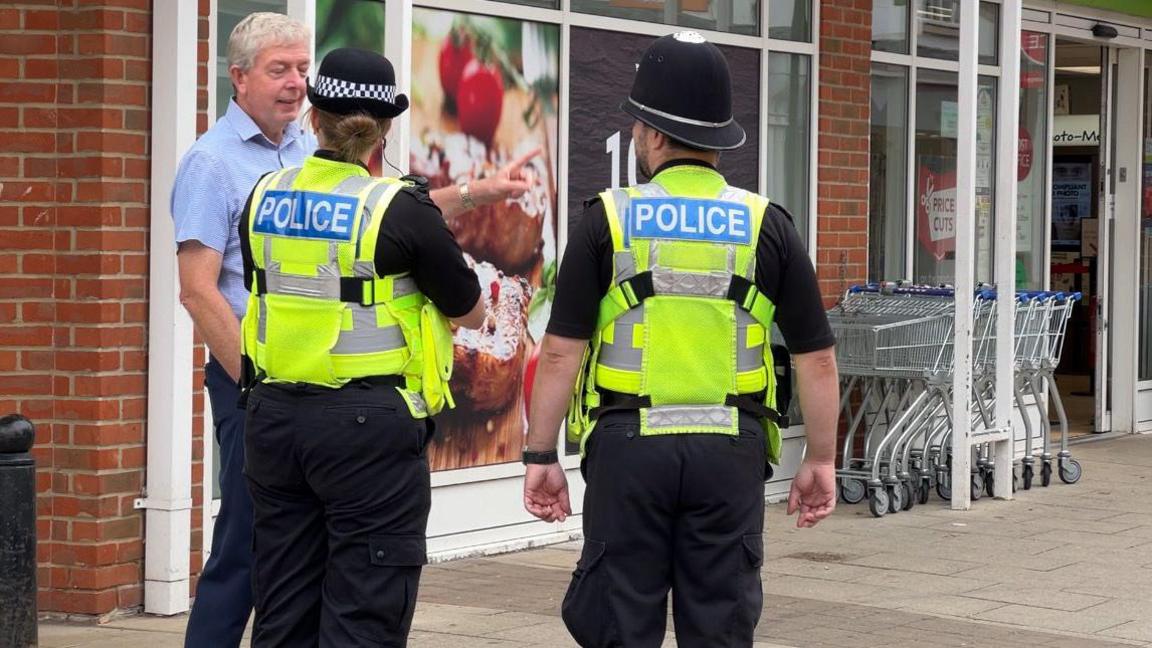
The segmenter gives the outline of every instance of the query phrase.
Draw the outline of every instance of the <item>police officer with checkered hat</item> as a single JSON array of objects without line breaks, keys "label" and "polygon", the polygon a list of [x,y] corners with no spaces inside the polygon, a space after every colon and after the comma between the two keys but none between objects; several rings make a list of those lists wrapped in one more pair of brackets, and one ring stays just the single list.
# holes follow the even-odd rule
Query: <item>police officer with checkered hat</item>
[{"label": "police officer with checkered hat", "polygon": [[425,534],[430,506],[430,480],[426,449],[434,429],[431,416],[452,403],[447,387],[452,361],[452,336],[448,322],[474,329],[486,319],[478,281],[424,185],[410,179],[372,178],[366,163],[388,133],[392,120],[408,107],[408,97],[398,92],[392,64],[378,53],[339,48],[326,56],[307,92],[312,108],[308,117],[321,147],[302,164],[264,175],[253,190],[239,222],[245,281],[252,295],[242,324],[243,380],[246,396],[245,470],[255,510],[253,588],[256,607],[252,646],[403,646],[409,632],[422,565],[426,563]]},{"label": "police officer with checkered hat", "polygon": [[787,212],[760,195],[727,184],[718,169],[719,151],[741,147],[747,136],[733,115],[731,79],[724,54],[697,33],[683,32],[657,39],[644,53],[622,110],[634,118],[632,138],[646,184],[606,191],[588,202],[568,244],[558,277],[555,301],[538,363],[526,449],[525,508],[544,521],[561,521],[571,514],[565,471],[558,461],[557,434],[566,412],[569,441],[580,445],[586,487],[583,512],[584,547],[563,603],[563,617],[573,637],[583,647],[658,647],[665,641],[668,592],[680,647],[750,647],[761,610],[765,480],[782,453],[780,431],[786,420],[775,369],[789,360],[776,358],[770,343],[772,325],[778,325],[793,355],[808,442],[807,455],[794,478],[788,512],[799,511],[797,526],[813,526],[834,509],[834,468],[838,386],[832,336],[810,260]]}]

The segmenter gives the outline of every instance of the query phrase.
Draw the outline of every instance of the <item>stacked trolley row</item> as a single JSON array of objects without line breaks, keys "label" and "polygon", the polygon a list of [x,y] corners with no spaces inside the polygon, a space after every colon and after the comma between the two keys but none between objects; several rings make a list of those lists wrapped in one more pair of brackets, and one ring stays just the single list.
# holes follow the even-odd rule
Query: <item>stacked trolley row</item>
[{"label": "stacked trolley row", "polygon": [[[841,407],[849,423],[840,471],[840,495],[846,502],[857,503],[867,496],[872,514],[879,516],[927,502],[934,485],[941,498],[950,499],[951,395],[953,367],[954,295],[951,289],[886,284],[855,287],[828,314],[837,338],[837,359],[843,383]],[[1052,377],[1059,358],[1070,309],[1079,295],[1067,296],[1060,293],[1020,292],[1016,300],[1016,334],[1014,338],[1014,401],[1026,424],[1027,438],[1022,470],[1026,489],[1031,483],[1035,452],[1024,393],[1034,395],[1033,407],[1041,408],[1044,402],[1039,393],[1047,383],[1062,424],[1060,475],[1069,484],[1079,479],[1080,467],[1068,454],[1066,418]],[[990,427],[995,391],[995,291],[981,290],[975,296],[971,313],[973,341],[973,400],[977,403],[969,423],[975,431]],[[986,489],[991,492],[992,462],[990,448],[980,448],[973,466],[971,485],[974,500]],[[1045,486],[1051,474],[1050,432],[1046,411],[1041,411],[1044,430],[1041,458]]]}]

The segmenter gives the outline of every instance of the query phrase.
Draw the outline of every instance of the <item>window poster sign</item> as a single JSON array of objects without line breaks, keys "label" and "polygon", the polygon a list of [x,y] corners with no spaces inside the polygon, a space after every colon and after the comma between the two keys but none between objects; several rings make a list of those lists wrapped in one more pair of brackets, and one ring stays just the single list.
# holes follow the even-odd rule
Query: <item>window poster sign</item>
[{"label": "window poster sign", "polygon": [[918,224],[916,230],[920,245],[938,261],[942,260],[955,250],[956,224],[956,178],[954,158],[945,158],[933,156],[920,156],[917,174],[917,202],[916,209]]},{"label": "window poster sign", "polygon": [[428,451],[432,470],[464,468],[519,460],[526,427],[526,407],[540,339],[547,321],[556,266],[559,30],[556,25],[419,8],[413,10],[410,171],[427,178],[432,188],[456,185],[493,174],[505,164],[539,150],[525,165],[535,182],[522,198],[465,212],[447,222],[478,275],[490,315],[481,330],[459,329],[455,332],[454,374],[450,384],[457,407],[439,415],[437,433]]},{"label": "window poster sign", "polygon": [[[618,109],[629,93],[642,52],[654,41],[652,36],[573,27],[571,33],[570,95],[569,117],[568,226],[572,232],[582,214],[584,202],[607,188],[641,183],[648,180],[639,171],[631,136],[633,118]],[[756,50],[720,45],[721,49],[728,61],[733,80],[734,117],[746,131],[747,139],[742,148],[721,153],[720,168],[729,184],[754,191],[758,189],[758,114],[760,53]]]},{"label": "window poster sign", "polygon": [[1053,163],[1052,204],[1052,244],[1054,248],[1081,249],[1081,219],[1092,217],[1092,168],[1090,163]]}]

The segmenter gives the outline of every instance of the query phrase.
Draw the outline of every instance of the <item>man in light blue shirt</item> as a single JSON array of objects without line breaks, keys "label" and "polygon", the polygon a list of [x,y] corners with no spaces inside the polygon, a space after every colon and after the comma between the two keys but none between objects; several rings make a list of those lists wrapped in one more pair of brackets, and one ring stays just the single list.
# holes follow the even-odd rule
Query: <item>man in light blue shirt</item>
[{"label": "man in light blue shirt", "polygon": [[[242,20],[230,35],[228,47],[229,71],[235,94],[226,114],[191,147],[181,160],[171,198],[178,254],[181,299],[210,353],[204,376],[220,453],[221,507],[214,526],[211,554],[200,577],[185,640],[186,648],[229,648],[238,646],[252,610],[251,573],[252,505],[243,475],[243,411],[238,407],[240,367],[240,321],[246,309],[248,294],[244,287],[238,228],[240,213],[251,190],[262,175],[281,168],[300,165],[316,149],[316,140],[296,123],[307,90],[311,34],[305,25],[279,13],[255,13]],[[520,169],[534,153],[516,160],[488,178],[430,192],[433,200],[447,218],[478,205],[521,196],[534,181]]]}]

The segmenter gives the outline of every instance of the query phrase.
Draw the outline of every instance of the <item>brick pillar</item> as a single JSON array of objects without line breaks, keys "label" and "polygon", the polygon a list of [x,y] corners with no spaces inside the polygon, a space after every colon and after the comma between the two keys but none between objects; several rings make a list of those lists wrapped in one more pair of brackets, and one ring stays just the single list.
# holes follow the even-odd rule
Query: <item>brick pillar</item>
[{"label": "brick pillar", "polygon": [[121,0],[114,9],[71,0],[11,2],[0,13],[0,76],[16,80],[0,84],[0,158],[0,224],[9,254],[0,259],[0,410],[21,410],[39,425],[36,453],[39,464],[40,607],[44,610],[95,615],[140,605],[142,595],[142,514],[132,507],[143,485],[145,454],[148,227],[148,161],[151,1]]},{"label": "brick pillar", "polygon": [[833,304],[848,286],[865,281],[867,276],[869,162],[871,15],[872,0],[824,0],[821,4],[820,34],[818,179],[817,270],[826,304]]}]

